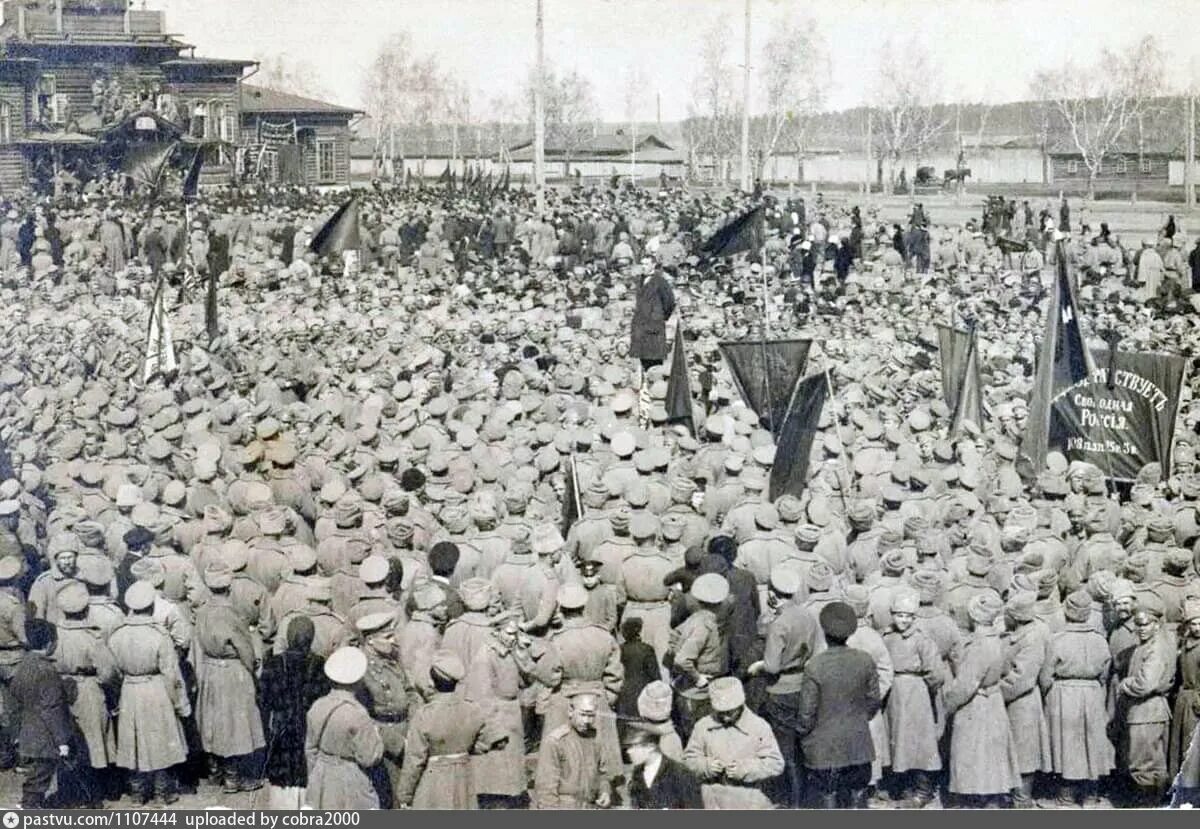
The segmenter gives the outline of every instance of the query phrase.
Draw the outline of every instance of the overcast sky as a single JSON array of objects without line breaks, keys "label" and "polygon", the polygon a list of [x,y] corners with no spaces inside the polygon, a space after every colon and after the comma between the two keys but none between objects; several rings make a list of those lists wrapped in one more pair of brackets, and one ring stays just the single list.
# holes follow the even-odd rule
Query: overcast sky
[{"label": "overcast sky", "polygon": [[[941,70],[943,98],[998,102],[1027,97],[1030,76],[1039,68],[1060,65],[1068,58],[1085,63],[1094,60],[1103,47],[1122,48],[1146,34],[1156,34],[1171,56],[1169,71],[1173,84],[1184,85],[1200,51],[1195,33],[1199,0],[784,0],[753,0],[752,63],[774,22],[789,11],[812,16],[830,46],[833,76],[826,100],[835,110],[864,103],[875,81],[877,50],[889,36],[900,43],[919,35]],[[147,7],[166,10],[169,30],[180,34],[204,56],[237,58],[276,54],[311,63],[335,103],[362,105],[362,76],[382,41],[391,33],[407,29],[419,51],[436,52],[442,66],[468,81],[482,99],[516,90],[533,59],[535,0],[147,0]],[[639,118],[654,120],[656,94],[660,96],[664,121],[686,117],[701,34],[717,19],[727,20],[732,54],[741,63],[744,0],[545,0],[547,58],[564,69],[577,69],[592,80],[603,118],[620,121],[624,116],[623,77],[630,67],[639,67],[649,80]]]}]

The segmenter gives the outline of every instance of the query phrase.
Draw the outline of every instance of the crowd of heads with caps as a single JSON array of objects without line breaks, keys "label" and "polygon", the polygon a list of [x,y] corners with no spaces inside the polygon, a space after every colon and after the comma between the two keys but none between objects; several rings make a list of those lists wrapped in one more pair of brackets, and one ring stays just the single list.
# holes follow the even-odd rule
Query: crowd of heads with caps
[{"label": "crowd of heads with caps", "polygon": [[[545,214],[537,214],[531,193],[511,192],[488,204],[427,189],[361,194],[363,227],[373,240],[394,231],[411,263],[376,249],[352,278],[311,256],[281,261],[280,228],[312,232],[333,209],[332,195],[274,201],[263,194],[202,198],[192,231],[229,237],[231,264],[218,289],[219,336],[206,335],[204,291],[173,281],[167,304],[178,372],[142,382],[152,276],[136,259],[114,271],[103,259],[103,223],[179,222],[181,211],[170,206],[139,212],[118,202],[44,210],[78,249],[55,270],[13,269],[0,276],[4,314],[0,380],[0,518],[46,555],[154,548],[186,555],[207,535],[291,535],[320,518],[342,529],[367,525],[380,549],[411,549],[421,539],[433,574],[447,569],[431,530],[458,537],[514,518],[530,527],[521,545],[539,555],[559,554],[564,472],[573,458],[581,464],[583,509],[610,512],[612,524],[638,541],[672,547],[682,528],[662,504],[690,504],[709,519],[701,498],[732,482],[761,502],[752,522],[824,557],[802,580],[784,571],[767,576],[781,596],[847,581],[837,556],[847,533],[879,529],[879,569],[907,575],[919,595],[946,588],[960,572],[924,573],[943,552],[962,551],[964,573],[981,577],[1006,560],[1024,594],[1064,589],[1059,550],[1066,532],[1141,533],[1172,548],[1162,566],[1193,573],[1190,550],[1200,535],[1194,509],[1200,490],[1194,444],[1200,421],[1192,375],[1184,386],[1169,476],[1147,463],[1121,508],[1108,510],[1104,470],[1051,453],[1031,481],[1015,471],[1044,315],[1044,290],[996,258],[920,274],[893,261],[886,228],[872,229],[848,280],[802,315],[778,304],[795,287],[787,242],[792,211],[770,205],[764,267],[702,261],[694,244],[748,207],[747,198],[585,187],[551,192]],[[776,444],[722,367],[717,343],[762,334],[760,276],[766,273],[772,336],[811,339],[809,370],[829,370],[834,394],[821,412],[805,492],[767,503]],[[1192,356],[1197,318],[1178,307],[1140,303],[1124,271],[1091,267],[1086,241],[1071,238],[1066,250],[1081,278],[1080,309],[1094,347],[1104,326],[1120,329],[1130,348]],[[670,361],[644,371],[628,355],[633,298],[643,276],[661,269],[673,280],[692,382],[692,425],[669,421],[666,405]],[[951,441],[938,364],[936,326],[951,313],[976,324],[986,418]],[[571,261],[533,241],[600,225],[635,251],[616,260],[590,249]],[[503,217],[515,223],[512,248],[486,257],[462,231]],[[246,545],[225,544],[223,566],[204,571],[214,591],[245,566]],[[301,516],[272,483],[288,476],[305,482],[313,513]],[[701,603],[725,602],[729,586],[716,574],[697,577],[690,590]],[[831,235],[851,236],[849,207],[822,201],[821,216]],[[386,581],[389,565],[364,547],[356,562],[366,584]],[[337,566],[300,544],[290,566],[327,575]],[[137,530],[114,545],[101,521],[112,508]],[[933,217],[934,247],[972,245]],[[1135,550],[1111,577],[1135,580],[1147,563]],[[328,668],[345,679],[359,672],[348,656]],[[969,614],[980,624],[999,612],[982,601]],[[0,578],[18,578],[22,564],[0,559]],[[129,609],[146,606],[145,588],[123,597]],[[578,592],[564,591],[560,602],[568,611],[580,603]],[[428,512],[437,526],[422,527],[409,512]],[[440,674],[454,679],[462,667],[442,660]],[[827,621],[836,632],[847,624],[840,610]],[[611,466],[632,467],[632,474],[608,475]],[[1102,575],[1088,589],[1114,588]]]}]

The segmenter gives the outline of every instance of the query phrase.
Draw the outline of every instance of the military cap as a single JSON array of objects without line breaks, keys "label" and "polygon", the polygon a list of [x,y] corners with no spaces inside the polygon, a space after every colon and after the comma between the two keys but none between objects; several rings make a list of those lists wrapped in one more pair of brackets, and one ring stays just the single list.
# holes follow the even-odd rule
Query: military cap
[{"label": "military cap", "polygon": [[696,600],[708,604],[719,604],[725,601],[729,594],[729,586],[727,580],[721,575],[714,573],[710,573],[699,576],[692,584],[689,592]]},{"label": "military cap", "polygon": [[207,587],[211,589],[224,589],[232,586],[233,576],[233,570],[225,563],[221,561],[215,561],[209,563],[204,572],[204,581]]},{"label": "military cap", "polygon": [[721,677],[713,680],[709,684],[710,704],[714,711],[723,712],[735,710],[745,704],[745,697],[743,685],[737,677]]},{"label": "military cap", "polygon": [[802,580],[800,573],[791,567],[782,566],[773,568],[770,574],[769,585],[774,592],[782,596],[793,596],[801,590]]},{"label": "military cap", "polygon": [[0,557],[0,582],[7,582],[17,578],[21,573],[23,569],[23,563],[22,559],[12,555]]},{"label": "military cap", "polygon": [[657,534],[658,528],[658,522],[653,515],[644,512],[640,512],[633,515],[629,523],[629,534],[636,540],[652,539]]},{"label": "military cap", "polygon": [[139,580],[127,589],[125,595],[125,605],[132,611],[145,610],[153,605],[157,596],[157,591],[149,581]]},{"label": "military cap", "polygon": [[890,611],[893,613],[904,613],[915,614],[918,609],[920,601],[920,593],[910,590],[899,590],[892,593],[890,604]]},{"label": "military cap", "polygon": [[463,582],[458,589],[465,608],[471,611],[484,611],[489,607],[491,600],[491,584],[487,579],[479,578],[472,578]]},{"label": "military cap", "polygon": [[157,559],[149,557],[141,557],[130,566],[130,574],[137,580],[145,580],[160,588],[165,581],[165,570],[163,566]]},{"label": "military cap", "polygon": [[466,674],[466,669],[462,661],[454,652],[444,649],[440,649],[433,655],[431,667],[431,674],[453,682],[461,681]]},{"label": "military cap", "polygon": [[355,623],[356,627],[358,631],[365,634],[374,632],[382,629],[396,621],[396,615],[392,612],[379,612],[362,616]]},{"label": "military cap", "polygon": [[349,646],[340,648],[328,657],[325,663],[324,670],[327,677],[335,683],[343,685],[353,684],[361,680],[365,675],[368,665],[368,661],[364,652],[356,647]]},{"label": "military cap", "polygon": [[542,524],[533,529],[530,539],[530,548],[536,555],[548,555],[561,550],[565,543],[557,527],[552,524]]},{"label": "military cap", "polygon": [[1162,618],[1165,614],[1165,605],[1161,597],[1153,592],[1146,591],[1136,593],[1136,607],[1137,611],[1147,612],[1158,618]]},{"label": "military cap", "polygon": [[387,559],[379,555],[368,555],[359,566],[359,576],[365,584],[376,584],[382,582],[387,578],[389,571],[389,565]]},{"label": "military cap", "polygon": [[1004,612],[1008,617],[1018,622],[1031,622],[1035,615],[1035,605],[1037,598],[1035,594],[1023,591],[1012,594],[1005,603]]},{"label": "military cap", "polygon": [[575,582],[568,582],[560,587],[557,594],[557,601],[559,606],[564,609],[580,609],[586,606],[588,598],[587,591],[583,586]]},{"label": "military cap", "polygon": [[418,611],[430,611],[442,604],[446,601],[446,595],[437,585],[431,582],[424,582],[413,591],[413,602]]},{"label": "military cap", "polygon": [[81,556],[78,561],[78,577],[84,584],[95,587],[104,587],[110,585],[115,575],[114,569],[109,559],[101,555],[91,554],[85,556]]},{"label": "military cap", "polygon": [[671,687],[661,680],[656,680],[643,687],[637,699],[637,705],[638,715],[648,721],[656,723],[666,722],[670,719],[673,705],[673,693]]},{"label": "military cap", "polygon": [[81,613],[87,608],[89,601],[89,594],[83,583],[78,581],[70,581],[56,593],[56,600],[59,607],[64,613]]},{"label": "military cap", "polygon": [[824,592],[832,590],[834,574],[828,564],[823,561],[815,562],[810,568],[807,577],[808,588],[814,592]]},{"label": "military cap", "polygon": [[[1087,621],[1091,616],[1093,604],[1091,596],[1086,590],[1080,589],[1069,594],[1063,601],[1063,613],[1068,622],[1078,623]],[[1196,609],[1200,612],[1200,604]]]},{"label": "military cap", "polygon": [[1003,602],[992,592],[977,593],[969,599],[967,609],[968,616],[980,627],[985,627],[993,624],[1004,608]]}]

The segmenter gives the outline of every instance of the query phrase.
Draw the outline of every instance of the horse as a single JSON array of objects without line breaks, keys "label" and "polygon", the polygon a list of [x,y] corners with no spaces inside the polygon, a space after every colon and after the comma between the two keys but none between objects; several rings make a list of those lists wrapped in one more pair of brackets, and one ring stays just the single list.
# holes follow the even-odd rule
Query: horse
[{"label": "horse", "polygon": [[956,183],[960,181],[964,183],[971,175],[971,170],[968,168],[963,168],[962,170],[948,169],[944,171],[944,180],[943,185],[948,186],[952,183]]}]

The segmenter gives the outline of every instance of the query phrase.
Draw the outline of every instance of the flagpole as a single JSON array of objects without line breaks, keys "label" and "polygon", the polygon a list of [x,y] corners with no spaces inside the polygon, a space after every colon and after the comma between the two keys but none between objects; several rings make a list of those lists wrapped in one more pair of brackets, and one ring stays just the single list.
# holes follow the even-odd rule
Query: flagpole
[{"label": "flagpole", "polygon": [[767,341],[770,336],[769,297],[769,283],[765,265],[761,251],[761,240],[756,236],[756,245],[751,256],[751,262],[756,257],[759,261],[762,277],[763,301],[763,330],[761,340],[764,379],[768,412],[771,412],[771,432],[774,437],[778,436],[782,423],[774,423],[773,397],[768,359]]},{"label": "flagpole", "polygon": [[185,197],[184,206],[185,210],[184,243],[185,248],[184,253],[184,269],[181,281],[180,292],[180,297],[181,303],[187,301],[187,294],[186,292],[189,275],[194,267],[194,263],[192,259],[192,254],[190,238],[191,216],[191,206],[189,201]]},{"label": "flagpole", "polygon": [[[852,472],[845,449],[838,434],[839,456],[846,479],[845,486],[839,487],[844,508],[848,510],[849,504],[846,489],[853,484]],[[834,401],[835,395],[832,384],[830,371],[828,365],[824,370],[826,380],[828,399]],[[835,434],[840,418],[834,421]]]},{"label": "flagpole", "polygon": [[[158,359],[158,366],[161,367],[162,360],[163,330],[163,315],[161,306],[163,289],[165,284],[164,274],[160,269],[157,275],[155,289],[150,307],[150,311],[146,341],[146,347],[143,359],[143,364],[149,356],[151,340],[154,333],[155,315],[159,315],[159,335],[157,339]],[[143,380],[148,383],[153,378],[153,374]],[[160,368],[154,373],[162,373]]]}]

